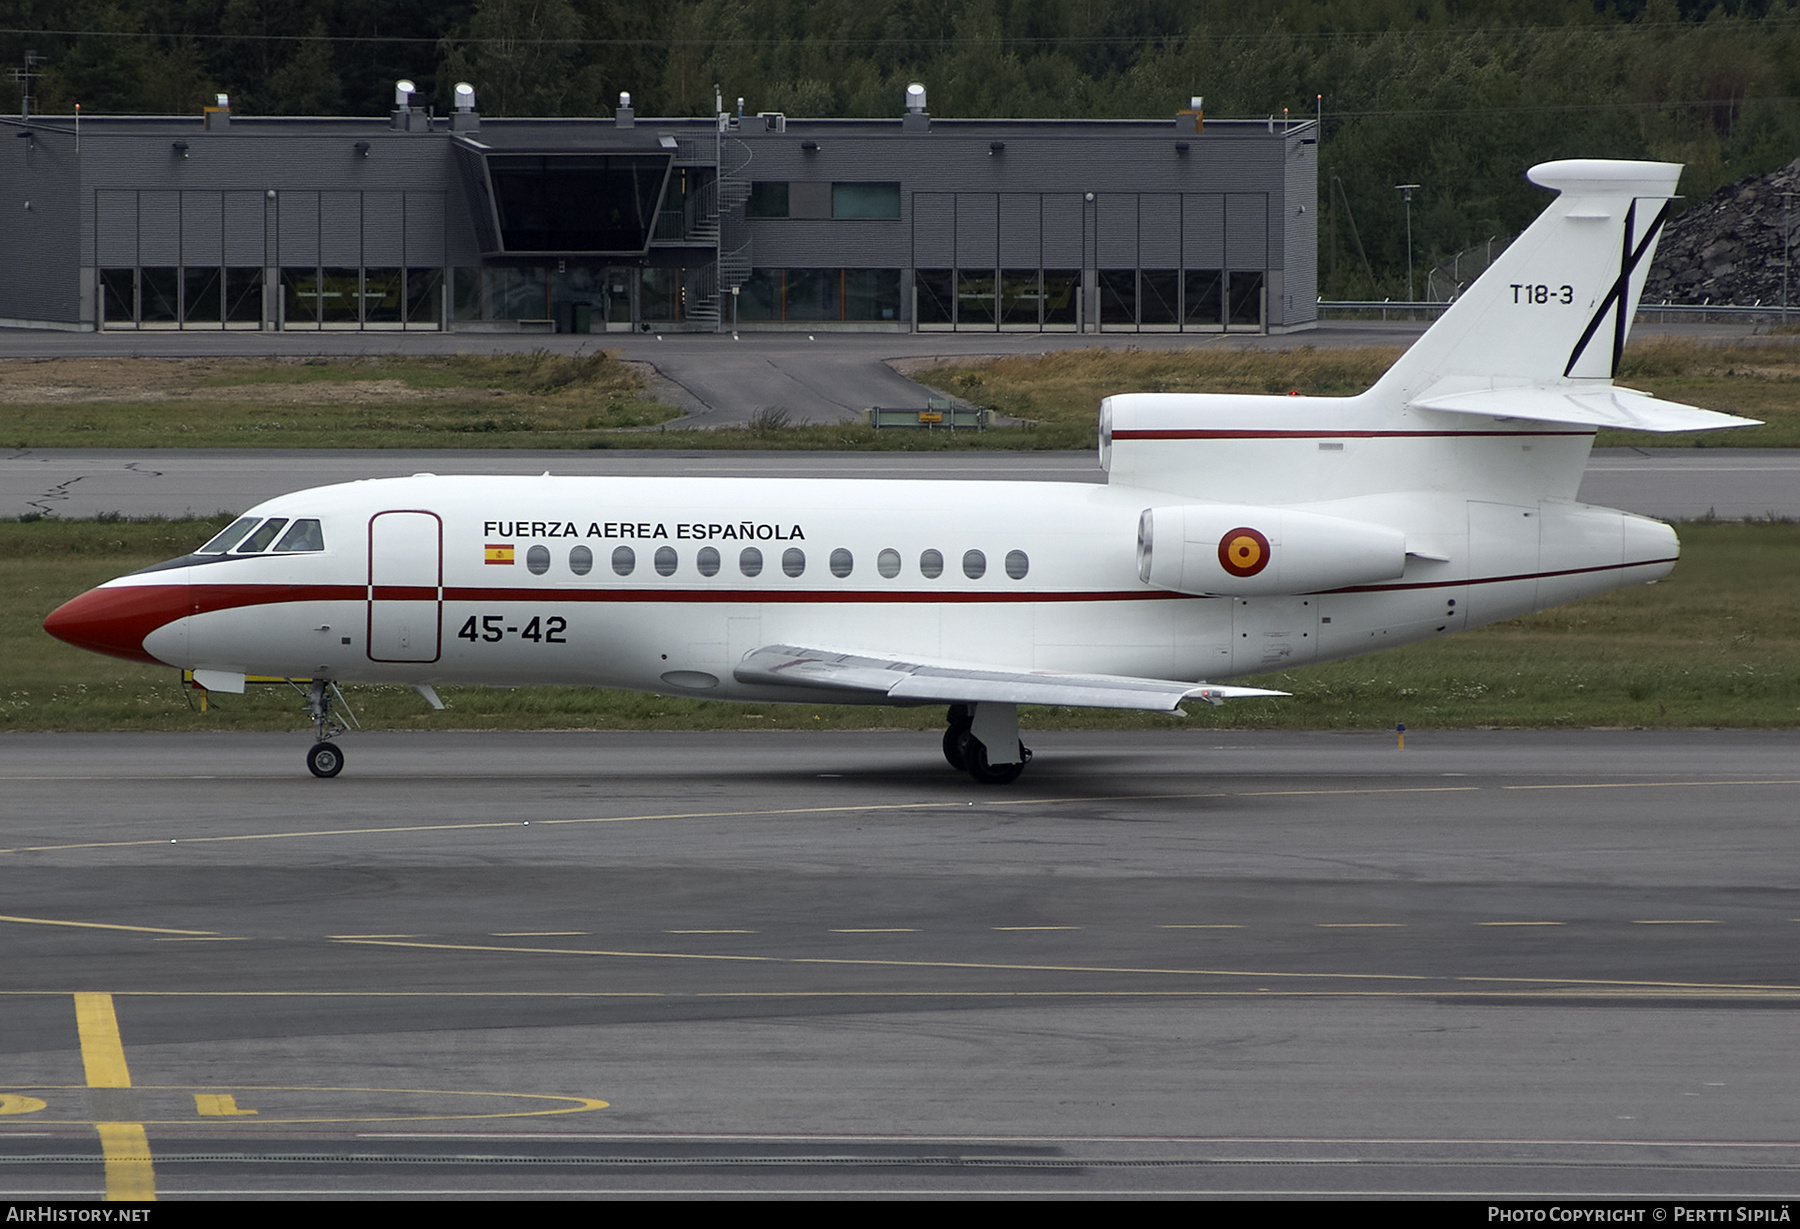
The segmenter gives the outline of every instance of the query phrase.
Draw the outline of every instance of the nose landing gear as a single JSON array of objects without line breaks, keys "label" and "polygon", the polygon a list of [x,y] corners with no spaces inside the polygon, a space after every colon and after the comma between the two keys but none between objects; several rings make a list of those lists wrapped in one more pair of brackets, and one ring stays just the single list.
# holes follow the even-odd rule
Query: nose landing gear
[{"label": "nose landing gear", "polygon": [[[1010,703],[951,704],[947,716],[948,726],[943,737],[943,751],[946,761],[954,770],[966,772],[979,783],[1002,785],[1016,781],[1033,754],[1019,741],[1016,706]],[[991,748],[1015,748],[1012,756],[1004,756]]]},{"label": "nose landing gear", "polygon": [[306,754],[307,769],[318,778],[333,778],[342,770],[345,758],[342,749],[331,741],[338,735],[360,727],[338,687],[324,679],[313,679],[304,694],[307,710],[313,721],[316,741]]}]

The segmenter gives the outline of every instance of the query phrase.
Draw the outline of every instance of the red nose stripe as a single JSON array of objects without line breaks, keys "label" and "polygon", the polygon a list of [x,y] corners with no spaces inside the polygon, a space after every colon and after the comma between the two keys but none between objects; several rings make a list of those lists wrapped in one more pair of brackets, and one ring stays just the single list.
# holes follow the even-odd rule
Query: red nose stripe
[{"label": "red nose stripe", "polygon": [[44,621],[44,629],[53,636],[75,646],[129,660],[159,665],[164,664],[144,650],[143,641],[149,633],[192,612],[187,584],[101,588],[90,591],[60,606]]}]

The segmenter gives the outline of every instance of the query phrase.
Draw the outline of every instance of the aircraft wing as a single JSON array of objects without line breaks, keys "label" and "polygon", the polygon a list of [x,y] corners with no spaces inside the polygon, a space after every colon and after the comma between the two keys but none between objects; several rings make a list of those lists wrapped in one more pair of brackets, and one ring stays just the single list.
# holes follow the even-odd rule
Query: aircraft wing
[{"label": "aircraft wing", "polygon": [[1653,432],[1678,432],[1760,425],[1759,421],[1663,400],[1634,390],[1616,387],[1581,390],[1537,386],[1434,394],[1431,390],[1410,404],[1418,408],[1496,418],[1513,418]]},{"label": "aircraft wing", "polygon": [[1227,698],[1284,696],[1288,692],[1134,677],[1035,671],[1009,671],[970,666],[918,663],[784,645],[762,647],[747,655],[733,672],[738,682],[883,695],[896,701],[950,703],[996,702],[1146,710],[1172,712],[1186,699],[1200,699],[1217,706]]}]

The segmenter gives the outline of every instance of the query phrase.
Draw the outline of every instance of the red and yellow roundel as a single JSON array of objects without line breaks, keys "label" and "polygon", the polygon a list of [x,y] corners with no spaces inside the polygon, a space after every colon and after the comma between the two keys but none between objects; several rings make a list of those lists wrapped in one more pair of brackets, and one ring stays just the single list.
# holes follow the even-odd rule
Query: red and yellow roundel
[{"label": "red and yellow roundel", "polygon": [[1261,572],[1268,564],[1271,554],[1270,544],[1264,534],[1253,528],[1239,527],[1226,532],[1220,540],[1218,551],[1220,564],[1229,575],[1242,578],[1251,577]]}]

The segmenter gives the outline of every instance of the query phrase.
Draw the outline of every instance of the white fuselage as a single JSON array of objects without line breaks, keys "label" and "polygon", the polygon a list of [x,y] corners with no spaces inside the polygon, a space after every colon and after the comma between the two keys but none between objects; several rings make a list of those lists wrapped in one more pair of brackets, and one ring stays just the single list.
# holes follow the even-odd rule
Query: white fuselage
[{"label": "white fuselage", "polygon": [[[323,551],[232,557],[132,575],[110,586],[187,587],[187,612],[147,632],[143,649],[172,666],[248,674],[417,683],[582,684],[734,699],[803,700],[793,689],[740,684],[731,671],[746,653],[769,643],[991,667],[1210,681],[1352,655],[1432,637],[1667,573],[1677,548],[1665,525],[1555,500],[1512,506],[1427,491],[1316,505],[1338,515],[1352,511],[1427,543],[1432,558],[1406,557],[1403,575],[1381,584],[1243,597],[1172,592],[1141,580],[1135,537],[1145,508],[1194,504],[1191,498],[1121,486],[1022,482],[822,481],[414,476],[316,489],[271,500],[248,514],[320,520]],[[745,550],[759,553],[761,567],[745,567]]]}]

